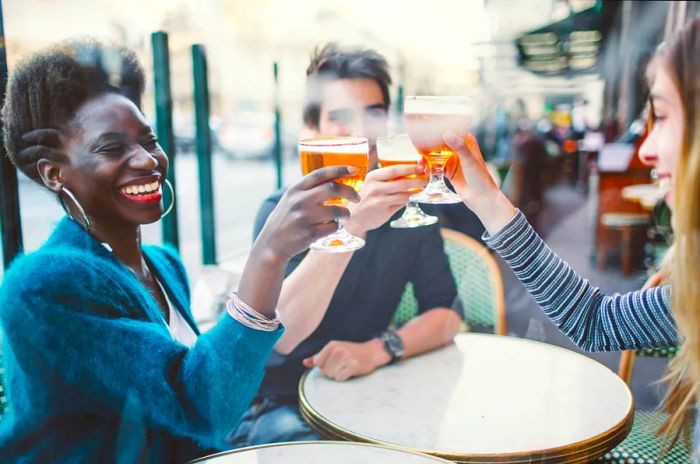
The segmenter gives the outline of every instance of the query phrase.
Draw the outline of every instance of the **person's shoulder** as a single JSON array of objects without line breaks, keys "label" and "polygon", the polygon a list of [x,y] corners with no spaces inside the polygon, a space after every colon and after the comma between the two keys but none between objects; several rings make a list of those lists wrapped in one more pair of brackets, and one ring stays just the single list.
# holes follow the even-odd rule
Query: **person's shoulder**
[{"label": "person's shoulder", "polygon": [[67,247],[52,247],[48,249],[41,249],[15,259],[5,274],[0,292],[0,299],[5,307],[9,301],[23,298],[28,295],[50,295],[54,298],[87,293],[94,294],[98,289],[103,288],[108,277],[107,261],[102,259],[86,251]]},{"label": "person's shoulder", "polygon": [[14,260],[5,275],[4,282],[23,279],[27,276],[32,276],[36,278],[49,277],[49,281],[68,276],[78,276],[82,273],[90,272],[101,267],[100,260],[90,252],[67,247],[52,247],[49,249],[43,248],[31,253],[20,256]]}]

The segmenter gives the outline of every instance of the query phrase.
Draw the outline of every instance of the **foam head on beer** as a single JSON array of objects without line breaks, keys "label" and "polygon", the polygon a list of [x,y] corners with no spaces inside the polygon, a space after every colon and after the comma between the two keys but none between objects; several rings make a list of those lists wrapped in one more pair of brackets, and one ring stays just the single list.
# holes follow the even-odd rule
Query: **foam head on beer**
[{"label": "foam head on beer", "polygon": [[421,154],[417,152],[408,135],[398,135],[391,137],[381,137],[377,139],[377,154],[382,167],[386,167],[394,165],[407,164],[417,164],[421,158]]},{"label": "foam head on beer", "polygon": [[473,119],[474,103],[470,97],[406,97],[404,108],[404,117],[411,141],[418,151],[424,156],[429,163],[434,162],[445,163],[453,153],[443,140],[444,132],[451,131],[458,134],[464,134],[468,132]]}]

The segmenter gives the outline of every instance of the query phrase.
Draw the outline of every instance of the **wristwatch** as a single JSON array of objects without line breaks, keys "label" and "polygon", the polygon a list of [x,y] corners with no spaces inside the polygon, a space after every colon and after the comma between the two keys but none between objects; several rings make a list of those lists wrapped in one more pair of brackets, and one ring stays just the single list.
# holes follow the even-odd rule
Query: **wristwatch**
[{"label": "wristwatch", "polygon": [[390,354],[391,358],[389,364],[394,364],[400,360],[404,353],[404,345],[402,340],[398,334],[393,331],[388,330],[380,333],[379,338],[383,343],[385,350]]}]

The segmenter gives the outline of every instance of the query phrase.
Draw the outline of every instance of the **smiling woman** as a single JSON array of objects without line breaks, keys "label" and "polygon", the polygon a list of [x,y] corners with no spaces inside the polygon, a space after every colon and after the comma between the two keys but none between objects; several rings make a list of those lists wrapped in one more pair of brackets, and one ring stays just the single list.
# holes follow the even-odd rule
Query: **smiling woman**
[{"label": "smiling woman", "polygon": [[492,181],[475,138],[445,134],[445,141],[460,154],[461,169],[456,171],[451,180],[466,205],[476,213],[486,227],[485,242],[502,256],[552,321],[581,348],[593,351],[609,351],[680,346],[679,354],[670,364],[666,380],[669,386],[663,407],[669,414],[659,429],[664,438],[664,451],[669,451],[677,442],[681,451],[694,433],[690,455],[693,463],[700,463],[700,305],[700,268],[700,210],[697,205],[700,194],[700,63],[700,18],[694,18],[657,51],[649,66],[650,101],[651,107],[648,135],[639,150],[642,160],[655,168],[672,187],[665,200],[673,211],[674,243],[671,264],[664,272],[664,285],[624,294],[606,295],[580,276],[553,253]]},{"label": "smiling woman", "polygon": [[81,130],[69,131],[64,138],[65,151],[70,163],[57,164],[49,159],[40,159],[36,166],[44,184],[59,195],[68,188],[84,201],[84,207],[94,215],[91,222],[97,228],[96,233],[109,235],[122,234],[124,228],[133,229],[134,225],[148,224],[157,221],[163,213],[161,186],[168,168],[168,159],[161,149],[151,129],[134,103],[120,94],[106,93],[91,99],[79,108],[75,117],[80,122]]},{"label": "smiling woman", "polygon": [[0,292],[0,318],[9,410],[0,422],[0,457],[9,462],[184,462],[206,451],[226,449],[225,437],[234,430],[260,384],[267,357],[283,332],[275,310],[288,259],[306,249],[311,242],[333,230],[332,219],[349,215],[345,208],[318,206],[333,196],[357,201],[357,193],[347,186],[329,188],[333,180],[353,173],[345,165],[321,169],[290,187],[253,246],[238,289],[227,304],[227,313],[211,331],[200,335],[191,313],[186,275],[180,259],[171,249],[141,245],[140,226],[157,221],[164,213],[162,190],[169,163],[139,107],[144,83],[143,71],[130,50],[85,41],[60,44],[28,58],[12,72],[2,113],[6,149],[13,163],[36,183],[54,192],[68,214],[40,250],[16,260],[6,274]]}]

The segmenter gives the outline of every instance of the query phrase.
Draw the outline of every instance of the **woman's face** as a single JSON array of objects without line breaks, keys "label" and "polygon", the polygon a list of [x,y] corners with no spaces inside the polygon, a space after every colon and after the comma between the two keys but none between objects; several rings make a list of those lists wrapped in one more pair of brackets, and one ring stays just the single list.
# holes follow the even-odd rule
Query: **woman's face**
[{"label": "woman's face", "polygon": [[78,199],[92,223],[105,227],[137,226],[157,221],[163,213],[162,188],[168,168],[168,158],[159,146],[151,128],[138,108],[128,98],[112,93],[94,98],[80,107],[73,122],[74,131],[63,143],[70,163],[60,169],[64,184]]},{"label": "woman's face", "polygon": [[639,153],[642,161],[651,166],[655,167],[659,179],[669,183],[671,188],[665,197],[666,203],[673,209],[674,187],[674,177],[677,171],[685,128],[685,118],[682,101],[676,85],[662,66],[658,66],[652,84],[650,94],[651,107],[649,116],[653,121],[650,132],[640,148]]}]

